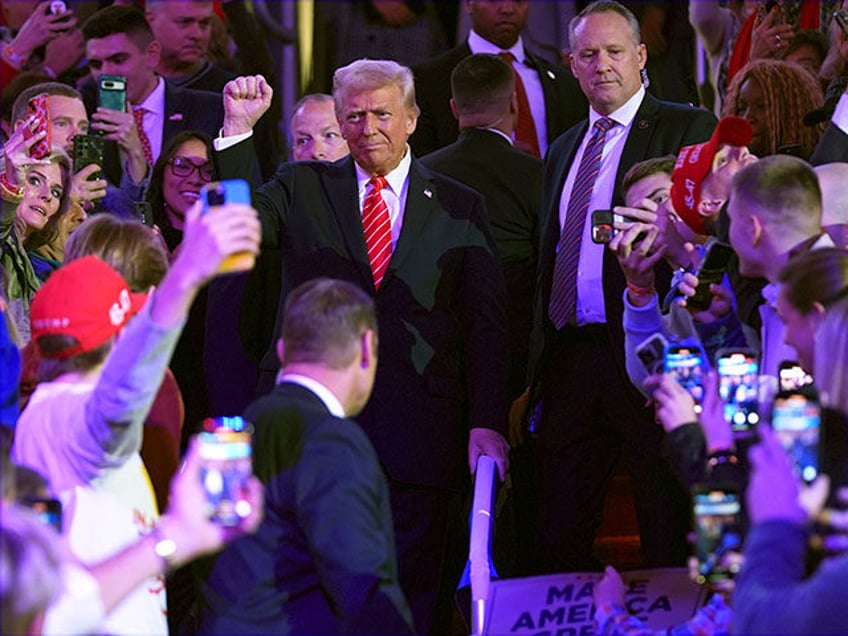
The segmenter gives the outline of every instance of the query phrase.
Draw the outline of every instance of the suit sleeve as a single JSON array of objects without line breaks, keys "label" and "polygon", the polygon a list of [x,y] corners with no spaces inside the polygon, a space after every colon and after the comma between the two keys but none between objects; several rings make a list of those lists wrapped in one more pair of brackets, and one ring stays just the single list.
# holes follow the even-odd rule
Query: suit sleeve
[{"label": "suit sleeve", "polygon": [[695,115],[692,119],[683,136],[680,147],[697,144],[707,141],[710,138],[717,123],[715,116],[710,112],[703,109],[694,109]]},{"label": "suit sleeve", "polygon": [[848,135],[831,122],[828,126],[820,139],[812,156],[811,155],[810,163],[815,166],[836,162],[848,162]]},{"label": "suit sleeve", "polygon": [[467,370],[470,412],[469,427],[491,428],[506,436],[507,412],[507,371],[506,294],[504,278],[482,199],[478,196],[471,213],[469,246],[464,265],[460,295],[462,306],[462,325],[465,347],[465,362]]},{"label": "suit sleeve", "polygon": [[279,249],[280,231],[283,226],[291,189],[287,185],[291,178],[291,171],[285,163],[272,178],[263,185],[259,185],[257,160],[252,137],[215,153],[216,165],[220,179],[245,179],[252,187],[252,203],[258,212],[262,226],[262,249]]},{"label": "suit sleeve", "polygon": [[[398,583],[394,539],[388,503],[388,492],[377,462],[363,435],[353,435],[351,422],[338,422],[305,444],[297,480],[296,505],[299,526],[304,532],[323,587],[337,616],[342,633],[382,633],[393,634],[412,633],[411,613]],[[373,456],[373,461],[364,461],[364,453]]]}]

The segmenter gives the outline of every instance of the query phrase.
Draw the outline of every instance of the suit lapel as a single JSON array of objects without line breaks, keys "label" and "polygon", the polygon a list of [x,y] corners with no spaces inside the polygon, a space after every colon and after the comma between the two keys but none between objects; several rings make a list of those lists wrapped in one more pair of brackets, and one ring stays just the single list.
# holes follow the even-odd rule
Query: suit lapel
[{"label": "suit lapel", "polygon": [[163,147],[167,141],[180,132],[186,129],[186,122],[184,121],[183,104],[184,93],[180,90],[173,87],[166,81],[165,84],[165,97],[163,123]]},{"label": "suit lapel", "polygon": [[409,183],[404,210],[403,222],[397,245],[392,255],[383,285],[386,285],[387,279],[400,269],[408,256],[418,245],[422,230],[434,212],[438,210],[436,186],[429,177],[419,166],[414,158],[410,167]]},{"label": "suit lapel", "polygon": [[633,121],[627,140],[623,149],[615,182],[615,187],[612,200],[613,205],[623,204],[623,193],[621,187],[625,172],[635,164],[646,158],[655,130],[660,107],[658,103],[650,94],[646,93]]},{"label": "suit lapel", "polygon": [[360,274],[367,283],[373,288],[373,276],[370,268],[359,206],[356,175],[352,158],[349,156],[339,162],[338,169],[325,172],[324,183],[324,188],[332,212],[339,226],[347,251],[356,263]]}]

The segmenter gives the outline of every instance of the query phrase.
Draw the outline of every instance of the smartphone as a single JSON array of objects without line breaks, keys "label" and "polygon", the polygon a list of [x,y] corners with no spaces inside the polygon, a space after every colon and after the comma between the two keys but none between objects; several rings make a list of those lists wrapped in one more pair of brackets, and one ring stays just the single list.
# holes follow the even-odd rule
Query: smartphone
[{"label": "smartphone", "polygon": [[124,112],[126,111],[126,77],[114,75],[101,75],[99,79],[98,90],[98,106],[109,109]]},{"label": "smartphone", "polygon": [[698,404],[702,403],[704,392],[703,388],[704,356],[703,351],[700,347],[674,344],[665,347],[664,356],[664,371],[671,374],[678,383],[686,389]]},{"label": "smartphone", "polygon": [[759,358],[754,351],[721,349],[717,354],[716,363],[719,380],[719,393],[724,406],[724,415],[735,434],[743,435],[750,432],[760,419],[758,405],[759,377]]},{"label": "smartphone", "polygon": [[658,332],[646,339],[636,347],[635,352],[642,363],[650,374],[654,374],[663,371],[664,355],[668,342],[662,333]]},{"label": "smartphone", "polygon": [[696,581],[700,584],[732,579],[738,568],[738,563],[732,563],[727,557],[730,552],[739,549],[742,543],[741,502],[740,494],[737,489],[731,486],[711,486],[694,486],[693,491],[693,515],[696,534],[695,553],[698,560],[698,570]]},{"label": "smartphone", "polygon": [[240,417],[208,419],[204,421],[204,430],[198,434],[201,463],[201,477],[206,499],[207,512],[209,519],[222,526],[235,526],[253,510],[248,496],[248,482],[252,474],[252,427]]},{"label": "smartphone", "polygon": [[138,201],[134,203],[135,210],[139,220],[146,226],[151,227],[154,225],[152,215],[152,208],[150,203],[145,201]]},{"label": "smartphone", "polygon": [[592,241],[597,244],[608,244],[617,233],[613,223],[624,220],[622,216],[614,213],[612,210],[596,210],[591,213],[592,231]]},{"label": "smartphone", "polygon": [[[73,137],[73,165],[74,173],[92,164],[95,164],[102,168],[104,157],[104,141],[100,135],[92,134],[78,134]],[[94,180],[102,178],[102,172],[98,171],[88,177],[88,180]]]},{"label": "smartphone", "polygon": [[[250,189],[246,181],[239,179],[216,182],[212,182],[202,187],[200,194],[203,214],[207,214],[211,208],[229,203],[237,203],[250,205],[251,201]],[[226,273],[247,271],[253,267],[255,262],[255,255],[248,252],[233,255],[226,258],[219,269],[218,273]]]},{"label": "smartphone", "polygon": [[686,299],[687,308],[697,311],[703,311],[709,308],[712,301],[711,284],[718,284],[722,282],[726,270],[730,259],[734,252],[730,246],[714,240],[709,246],[697,274],[699,282],[694,295]]},{"label": "smartphone", "polygon": [[35,96],[28,101],[28,113],[30,117],[34,115],[36,118],[32,125],[25,128],[24,133],[26,140],[42,132],[46,135],[39,141],[30,147],[29,154],[33,159],[43,159],[49,156],[52,149],[51,132],[51,122],[49,114],[49,96],[46,94],[40,94]]},{"label": "smartphone", "polygon": [[811,396],[800,392],[779,393],[775,398],[772,413],[772,427],[791,459],[796,473],[802,480],[808,483],[813,481],[818,476],[818,451],[821,423],[821,410],[818,400]]},{"label": "smartphone", "polygon": [[796,361],[782,361],[779,367],[779,390],[782,392],[794,391],[804,386],[812,384],[813,380],[812,376],[804,370],[802,366]]},{"label": "smartphone", "polygon": [[62,530],[62,505],[60,501],[54,498],[32,497],[27,497],[18,502],[33,511],[38,517],[41,522],[53,528],[57,533],[61,534]]}]

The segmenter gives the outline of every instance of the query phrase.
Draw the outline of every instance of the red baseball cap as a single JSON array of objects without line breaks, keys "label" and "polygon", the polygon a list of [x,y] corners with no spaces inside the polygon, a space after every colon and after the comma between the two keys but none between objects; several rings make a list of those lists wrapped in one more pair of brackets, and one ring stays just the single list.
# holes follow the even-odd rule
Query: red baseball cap
[{"label": "red baseball cap", "polygon": [[132,293],[127,283],[117,271],[96,256],[87,256],[64,265],[54,272],[34,296],[30,309],[33,339],[37,342],[40,337],[46,335],[65,335],[75,337],[80,344],[50,356],[56,358],[66,358],[93,350],[101,345],[123,328],[132,316],[142,308],[148,295]]},{"label": "red baseball cap", "polygon": [[702,215],[698,212],[701,202],[701,185],[711,171],[714,157],[722,143],[737,146],[747,146],[752,139],[753,131],[749,121],[740,117],[730,116],[720,119],[709,141],[703,143],[682,148],[679,152],[672,175],[672,183],[670,195],[675,212],[683,219],[692,230],[700,234],[706,234]]}]

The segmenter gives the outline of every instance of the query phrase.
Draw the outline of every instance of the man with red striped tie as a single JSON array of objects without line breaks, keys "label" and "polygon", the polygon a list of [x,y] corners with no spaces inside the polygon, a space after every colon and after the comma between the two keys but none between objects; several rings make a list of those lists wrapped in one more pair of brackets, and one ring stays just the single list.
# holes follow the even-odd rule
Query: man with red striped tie
[{"label": "man with red striped tie", "polygon": [[[375,299],[379,330],[379,361],[373,395],[357,420],[371,440],[388,478],[398,552],[400,583],[411,605],[417,631],[443,633],[449,626],[434,623],[448,529],[453,520],[458,493],[480,454],[494,456],[503,479],[507,469],[506,416],[506,329],[504,280],[480,194],[423,166],[413,157],[406,140],[416,127],[418,113],[411,70],[389,60],[359,60],[335,71],[333,92],[337,119],[352,154],[335,162],[298,162],[283,165],[272,180],[256,189],[253,200],[263,223],[263,247],[280,250],[283,261],[281,303],[296,286],[319,275],[346,280],[362,288]],[[253,126],[270,103],[271,89],[261,76],[236,78],[225,87],[223,137],[215,140],[222,178],[249,177]],[[269,349],[261,364],[260,392],[267,392],[279,366],[273,342]]]}]

